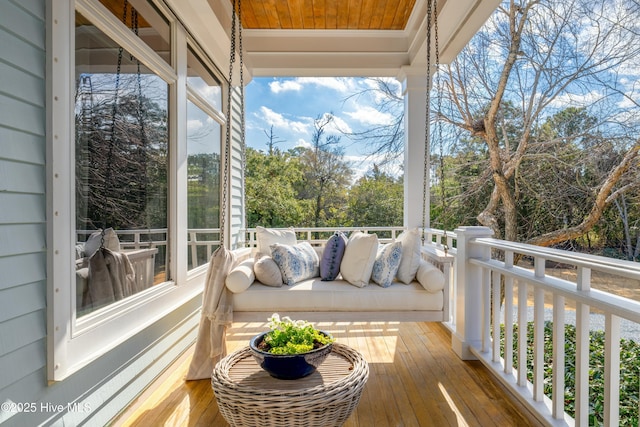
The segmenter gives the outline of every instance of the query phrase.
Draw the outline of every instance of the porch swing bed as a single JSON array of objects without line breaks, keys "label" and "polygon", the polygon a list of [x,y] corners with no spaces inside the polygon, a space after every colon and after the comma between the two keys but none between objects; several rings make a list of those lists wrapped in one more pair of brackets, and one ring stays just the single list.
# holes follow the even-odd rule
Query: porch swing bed
[{"label": "porch swing bed", "polygon": [[[320,246],[311,246],[308,241],[296,242],[294,230],[273,230],[257,227],[258,247],[234,249],[235,265],[225,278],[225,285],[231,296],[234,321],[265,321],[273,312],[313,321],[447,321],[449,317],[449,282],[453,258],[438,250],[422,246],[418,229],[406,230],[393,242],[380,243],[376,235],[355,231],[348,237],[339,231]],[[265,249],[265,240],[269,242]]]}]

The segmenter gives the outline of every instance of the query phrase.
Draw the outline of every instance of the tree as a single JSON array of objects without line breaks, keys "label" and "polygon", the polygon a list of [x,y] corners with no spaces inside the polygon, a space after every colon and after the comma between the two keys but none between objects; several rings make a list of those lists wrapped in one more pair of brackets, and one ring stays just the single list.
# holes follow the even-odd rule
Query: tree
[{"label": "tree", "polygon": [[[631,172],[637,163],[640,141],[637,137],[638,120],[621,122],[620,107],[620,88],[623,82],[622,66],[639,59],[640,45],[637,41],[637,15],[639,4],[632,2],[620,2],[534,0],[519,2],[512,0],[503,2],[491,19],[439,78],[440,83],[444,85],[441,118],[445,122],[467,132],[473,140],[487,147],[487,165],[480,175],[476,188],[482,187],[482,179],[491,178],[491,195],[477,218],[480,223],[493,229],[496,236],[512,240],[525,240],[537,245],[552,245],[582,236],[595,226],[607,208],[620,194],[639,184],[636,175]],[[614,142],[613,150],[621,154],[617,162],[593,178],[592,190],[586,200],[587,209],[585,215],[576,215],[555,229],[532,230],[519,213],[518,203],[523,181],[522,170],[544,162],[556,155],[550,147],[560,148],[564,142],[572,142],[574,149],[581,138],[597,145],[580,150],[582,155],[602,153],[606,143]],[[596,120],[579,122],[581,126],[557,116],[558,123],[546,122],[557,134],[548,134],[538,124],[559,111],[557,107],[572,99],[584,98],[597,93],[592,103],[582,103],[588,110],[583,112]],[[551,185],[554,180],[567,185],[559,176],[537,175]],[[581,120],[579,113],[567,111],[574,119]],[[556,187],[556,191],[564,191],[568,186]],[[599,133],[606,138],[588,137]],[[541,153],[551,157],[535,157]]]},{"label": "tree", "polygon": [[290,153],[282,153],[278,150],[274,151],[272,155],[267,155],[251,148],[247,148],[246,155],[246,169],[245,173],[246,181],[247,220],[249,228],[258,225],[268,227],[283,227],[301,224],[305,210],[303,204],[297,198],[296,188],[302,178],[302,169],[299,159]]},{"label": "tree", "polygon": [[266,130],[263,130],[268,140],[267,142],[268,152],[269,156],[274,154],[274,150],[277,150],[276,145],[281,142],[284,142],[284,140],[276,136],[275,135],[273,131],[273,126],[272,124],[268,133]]},{"label": "tree", "polygon": [[336,135],[327,135],[327,128],[334,119],[333,114],[325,114],[317,118],[314,122],[314,129],[310,148],[300,148],[300,160],[303,172],[303,178],[298,189],[299,198],[309,200],[313,215],[310,219],[312,226],[319,227],[326,225],[338,225],[331,222],[343,211],[339,208],[344,205],[346,194],[345,190],[350,183],[352,173],[350,167],[344,160],[344,150],[339,146],[340,137]]},{"label": "tree", "polygon": [[394,177],[381,171],[375,164],[370,171],[356,181],[349,191],[348,204],[348,222],[350,226],[401,226],[403,222],[403,205],[404,189],[402,179]]}]

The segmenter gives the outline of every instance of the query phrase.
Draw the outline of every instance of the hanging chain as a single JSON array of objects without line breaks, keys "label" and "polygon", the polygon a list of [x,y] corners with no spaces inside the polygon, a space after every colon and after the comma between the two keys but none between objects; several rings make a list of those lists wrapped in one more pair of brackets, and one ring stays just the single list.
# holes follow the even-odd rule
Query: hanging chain
[{"label": "hanging chain", "polygon": [[425,107],[425,130],[423,176],[423,187],[421,239],[423,246],[425,242],[425,234],[427,210],[428,179],[429,167],[430,141],[430,101],[431,57],[431,43],[432,21],[433,13],[432,4],[432,0],[428,0],[427,12],[426,47],[426,84]]},{"label": "hanging chain", "polygon": [[[239,49],[238,51],[240,71],[240,104],[241,126],[241,170],[243,175],[242,184],[244,190],[245,188],[245,181],[244,177],[246,166],[246,151],[245,128],[245,99],[244,92],[243,61],[242,13],[242,0],[238,0],[238,22]],[[246,191],[243,191],[243,199],[244,225],[245,229],[248,228],[248,218],[246,206]],[[245,234],[245,241],[246,239],[246,232]]]},{"label": "hanging chain", "polygon": [[228,176],[230,171],[229,162],[231,139],[231,110],[232,90],[233,66],[235,61],[236,39],[236,12],[237,0],[233,0],[233,8],[231,21],[230,48],[230,55],[227,99],[226,136],[225,141],[224,156],[222,200],[220,208],[220,247],[224,247],[227,204],[227,188],[229,180]]},{"label": "hanging chain", "polygon": [[[425,148],[423,171],[423,194],[422,217],[422,242],[424,245],[427,210],[427,195],[430,190],[428,185],[429,179],[429,161],[431,150],[431,140],[430,136],[431,132],[430,122],[431,96],[431,70],[432,66],[431,55],[431,50],[432,28],[434,35],[435,72],[437,79],[437,88],[438,92],[437,103],[437,115],[434,121],[436,127],[436,136],[439,143],[440,151],[440,182],[442,195],[443,211],[440,215],[444,215],[446,208],[444,180],[444,156],[443,149],[442,128],[439,115],[441,110],[442,100],[441,86],[439,69],[440,65],[439,48],[439,41],[437,0],[428,0],[427,15],[427,38],[426,42],[427,46],[427,77],[425,103]],[[443,221],[444,241],[443,245],[445,254],[448,252],[447,233]]]},{"label": "hanging chain", "polygon": [[448,238],[444,220],[445,220],[444,216],[447,210],[446,194],[445,189],[444,156],[444,143],[442,133],[442,123],[440,115],[441,114],[443,93],[440,70],[439,71],[440,66],[438,29],[437,8],[437,0],[434,0],[434,15],[435,51],[435,65],[437,96],[437,105],[436,109],[437,113],[435,125],[437,126],[436,130],[437,132],[436,137],[439,143],[440,155],[440,185],[442,201],[442,210],[441,215],[443,218],[441,222],[443,230],[443,248],[446,255],[449,248],[447,242]]}]

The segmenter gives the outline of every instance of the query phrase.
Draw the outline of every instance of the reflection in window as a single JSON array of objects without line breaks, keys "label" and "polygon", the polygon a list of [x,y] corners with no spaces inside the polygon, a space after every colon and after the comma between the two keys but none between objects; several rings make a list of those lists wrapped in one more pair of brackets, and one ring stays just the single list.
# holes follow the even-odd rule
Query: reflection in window
[{"label": "reflection in window", "polygon": [[188,59],[189,76],[187,80],[189,97],[187,105],[187,142],[188,164],[187,190],[188,212],[188,268],[194,268],[207,263],[219,240],[220,170],[221,129],[219,107],[220,109],[220,84],[189,48]]},{"label": "reflection in window", "polygon": [[76,250],[76,308],[78,317],[143,290],[166,280],[168,183],[167,176],[168,142],[168,85],[135,58],[80,15],[76,13],[76,29],[75,168],[76,190],[75,196],[77,245]]},{"label": "reflection in window", "polygon": [[160,14],[153,3],[147,0],[100,0],[100,2],[139,37],[143,41],[157,53],[169,64],[171,63],[170,46],[170,24],[162,14]]},{"label": "reflection in window", "polygon": [[188,69],[187,82],[190,88],[196,92],[209,104],[216,110],[221,111],[222,109],[221,103],[222,101],[221,87],[219,82],[214,78],[212,74],[196,55],[189,46],[187,56],[187,63]]},{"label": "reflection in window", "polygon": [[188,102],[187,112],[188,122],[188,135],[187,139],[188,151],[188,198],[189,260],[188,265],[190,269],[207,263],[214,247],[215,242],[220,238],[217,230],[219,226],[220,186],[220,142],[221,126],[192,103]]}]

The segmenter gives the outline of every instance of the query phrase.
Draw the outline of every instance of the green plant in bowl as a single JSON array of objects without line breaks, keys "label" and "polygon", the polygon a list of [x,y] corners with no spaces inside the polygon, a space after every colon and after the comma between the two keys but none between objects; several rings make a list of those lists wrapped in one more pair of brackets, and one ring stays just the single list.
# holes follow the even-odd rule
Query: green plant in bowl
[{"label": "green plant in bowl", "polygon": [[314,372],[332,351],[333,337],[326,332],[316,329],[307,321],[295,321],[287,317],[280,318],[276,312],[268,320],[270,331],[259,334],[250,340],[250,349],[257,363],[273,377],[281,379],[296,379],[304,377]]},{"label": "green plant in bowl", "polygon": [[268,319],[270,331],[266,333],[258,348],[273,354],[298,354],[305,353],[324,346],[333,342],[334,340],[331,336],[317,329],[309,322],[302,320],[293,321],[290,317],[286,316],[281,319],[277,312]]}]

